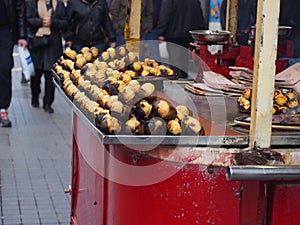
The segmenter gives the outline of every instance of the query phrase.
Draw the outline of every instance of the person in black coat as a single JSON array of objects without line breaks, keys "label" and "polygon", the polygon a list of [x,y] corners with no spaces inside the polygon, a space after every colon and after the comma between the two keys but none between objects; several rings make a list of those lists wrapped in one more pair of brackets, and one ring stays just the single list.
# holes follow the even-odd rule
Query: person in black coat
[{"label": "person in black coat", "polygon": [[187,77],[188,63],[188,51],[189,43],[194,42],[189,32],[191,30],[198,30],[205,29],[205,25],[200,0],[163,0],[161,4],[160,14],[159,19],[157,26],[157,31],[159,36],[159,40],[163,41],[167,41],[167,48],[169,59],[169,63],[173,65],[175,70],[179,77],[185,78]]},{"label": "person in black coat", "polygon": [[[236,39],[238,44],[241,45],[247,46],[248,44],[249,38],[249,34],[251,30],[251,26],[255,26],[256,22],[257,6],[257,0],[239,0],[238,3],[237,22],[237,26]],[[222,29],[225,30],[226,22],[226,12],[227,0],[223,0],[221,4],[220,13],[220,20]]]},{"label": "person in black coat", "polygon": [[[280,7],[279,26],[291,26],[292,30],[291,35],[287,38],[294,42],[294,58],[300,58],[300,19],[299,15],[300,1],[298,0],[281,0]],[[238,5],[238,12],[237,16],[238,20],[237,27],[237,40],[238,44],[243,45],[248,45],[249,34],[252,25],[253,27],[256,23],[257,5],[257,0],[239,0]],[[227,0],[223,0],[221,6],[220,12],[221,18],[221,23],[222,29],[225,29],[226,17],[226,10]]]},{"label": "person in black coat", "polygon": [[[62,38],[61,32],[68,26],[64,3],[60,0],[26,0],[26,17],[28,25],[29,34],[29,48],[35,69],[35,76],[31,76],[31,84],[30,82],[32,96],[31,103],[33,107],[39,107],[39,95],[41,91],[40,84],[41,86],[41,78],[44,73],[45,81],[45,88],[43,102],[43,107],[46,112],[53,113],[52,103],[54,102],[54,94],[55,88],[52,79],[51,69],[53,65],[63,53]],[[40,41],[35,37],[43,38],[47,41],[41,46],[36,46]]]},{"label": "person in black coat", "polygon": [[109,15],[109,9],[107,5],[106,0],[88,0],[84,1],[78,0],[73,0],[68,2],[67,11],[68,15],[68,19],[70,22],[67,32],[65,34],[66,44],[78,53],[83,47],[97,47],[100,52],[104,51],[106,47],[106,38],[108,38],[108,42],[110,43],[110,47],[116,47],[116,42],[115,33],[113,29]]},{"label": "person in black coat", "polygon": [[0,45],[1,49],[0,54],[0,115],[0,127],[11,127],[11,122],[9,119],[7,110],[10,106],[12,95],[12,74],[11,70],[13,67],[13,48],[16,43],[21,47],[25,48],[27,44],[26,37],[24,4],[23,0],[0,0]]},{"label": "person in black coat", "polygon": [[290,36],[288,36],[288,39],[292,40],[294,43],[294,52],[293,57],[298,59],[295,61],[300,61],[300,18],[299,14],[300,2],[299,0],[281,0],[280,9],[280,14],[279,25],[284,26],[291,26],[292,30]]}]

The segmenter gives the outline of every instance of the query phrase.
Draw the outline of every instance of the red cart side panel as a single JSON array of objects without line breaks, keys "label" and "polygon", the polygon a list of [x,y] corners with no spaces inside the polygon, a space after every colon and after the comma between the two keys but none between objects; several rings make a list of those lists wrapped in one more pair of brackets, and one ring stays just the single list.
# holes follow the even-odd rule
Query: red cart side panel
[{"label": "red cart side panel", "polygon": [[270,209],[271,214],[269,220],[270,222],[267,224],[278,225],[300,225],[300,183],[298,182],[296,183],[274,183],[271,188],[270,199],[273,199]]},{"label": "red cart side panel", "polygon": [[[202,224],[235,225],[239,225],[240,205],[240,201],[239,197],[240,191],[240,182],[227,182],[225,176],[225,169],[220,167],[209,169],[210,174],[207,167],[193,164],[187,164],[172,176],[165,180],[151,185],[143,186],[130,186],[108,181],[108,207],[107,211],[108,215],[108,225],[115,225],[119,224],[126,225],[151,225],[155,224],[162,225]],[[130,153],[124,149],[118,147],[110,152],[114,151],[113,156],[117,152],[118,158],[131,158]],[[167,162],[165,170],[169,170],[169,167],[177,168],[182,166],[174,162]],[[144,159],[141,155],[138,161],[147,162],[147,155]],[[158,159],[156,163],[160,162]]]},{"label": "red cart side panel", "polygon": [[225,167],[211,167],[195,164],[189,164],[181,162],[174,162],[153,158],[142,152],[134,151],[123,145],[102,145],[98,138],[90,132],[88,128],[75,116],[74,121],[75,125],[73,132],[76,140],[78,152],[77,170],[78,170],[75,192],[76,203],[72,220],[76,221],[76,225],[84,225],[88,224],[99,225],[166,225],[199,224],[238,225],[240,213],[240,182],[228,182],[225,177]]},{"label": "red cart side panel", "polygon": [[[74,144],[76,144],[75,150],[77,151],[77,160],[73,162],[72,166],[76,168],[75,182],[73,182],[72,192],[73,196],[72,203],[73,214],[71,220],[74,225],[85,225],[87,224],[100,225],[104,224],[105,217],[104,213],[105,209],[105,183],[104,178],[96,173],[96,170],[101,170],[104,166],[104,155],[103,146],[98,144],[96,137],[90,133],[88,129],[83,122],[79,120],[77,116],[74,115],[73,120],[73,135],[75,138]],[[88,162],[89,158],[94,158],[95,162],[100,167],[95,170],[91,167]],[[86,153],[83,156],[82,152]],[[83,157],[87,157],[87,159]]]}]

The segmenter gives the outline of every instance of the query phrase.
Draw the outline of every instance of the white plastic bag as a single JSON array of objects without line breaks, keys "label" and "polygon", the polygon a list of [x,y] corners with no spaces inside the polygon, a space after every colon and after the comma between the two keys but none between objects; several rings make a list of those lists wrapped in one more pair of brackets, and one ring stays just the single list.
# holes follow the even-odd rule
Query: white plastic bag
[{"label": "white plastic bag", "polygon": [[22,72],[24,75],[26,79],[26,80],[30,80],[30,77],[35,75],[33,74],[35,74],[33,62],[31,57],[30,54],[29,50],[27,48],[23,48],[19,46],[18,48],[20,60],[21,62]]},{"label": "white plastic bag", "polygon": [[163,41],[159,43],[159,47],[160,55],[161,58],[168,58],[168,52],[166,44],[166,41]]}]

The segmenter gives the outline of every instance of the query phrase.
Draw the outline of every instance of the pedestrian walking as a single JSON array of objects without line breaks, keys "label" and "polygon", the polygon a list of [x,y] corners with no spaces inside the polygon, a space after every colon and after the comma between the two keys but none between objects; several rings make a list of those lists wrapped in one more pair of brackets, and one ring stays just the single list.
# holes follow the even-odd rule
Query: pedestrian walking
[{"label": "pedestrian walking", "polygon": [[39,96],[41,92],[41,79],[43,74],[45,79],[44,86],[43,109],[49,113],[53,113],[52,103],[54,102],[55,88],[52,79],[51,69],[53,65],[62,54],[63,53],[62,38],[62,32],[68,25],[67,17],[66,16],[64,3],[60,0],[26,0],[26,16],[29,33],[29,41],[28,45],[35,69],[35,76],[31,76],[31,80],[30,84],[32,97],[31,100],[32,107],[39,107]]},{"label": "pedestrian walking", "polygon": [[125,25],[127,21],[129,12],[129,4],[128,0],[112,0],[111,3],[110,10],[112,25],[116,35],[116,44],[117,46],[121,46],[126,44],[126,41],[124,35],[124,31]]},{"label": "pedestrian walking", "polygon": [[169,62],[174,69],[179,78],[187,78],[188,62],[188,51],[189,43],[194,42],[189,32],[191,30],[198,30],[205,29],[205,24],[202,11],[201,4],[199,0],[187,0],[183,1],[179,0],[164,0],[161,5],[159,21],[157,27],[157,31],[159,36],[159,40],[163,41],[167,41],[167,49],[169,57]]},{"label": "pedestrian walking", "polygon": [[84,1],[78,0],[73,0],[68,2],[67,10],[68,18],[70,22],[66,33],[65,34],[66,45],[70,47],[78,53],[84,47],[96,47],[101,53],[105,50],[107,46],[106,39],[110,43],[110,47],[116,47],[116,42],[115,33],[111,23],[111,20],[109,16],[109,10],[107,5],[106,0],[88,0]]},{"label": "pedestrian walking", "polygon": [[[249,35],[251,30],[252,29],[250,28],[256,24],[257,4],[257,0],[238,0],[238,4],[237,19],[238,17],[237,24],[236,39],[238,44],[246,46],[249,45]],[[220,20],[223,31],[224,29],[225,31],[227,0],[223,0],[221,4],[220,13]]]},{"label": "pedestrian walking", "polygon": [[[126,41],[124,35],[124,29],[127,21],[129,23],[130,37],[135,39],[146,40],[147,33],[148,35],[152,29],[152,17],[153,11],[152,0],[144,0],[140,1],[128,0],[112,0],[110,11],[111,12],[112,20],[113,27],[116,33],[117,41],[117,46],[125,45]],[[140,50],[140,56],[144,55],[142,47],[143,47],[141,41]],[[138,12],[132,9],[133,4],[138,7],[136,8],[141,10]],[[136,15],[131,15],[132,10]]]},{"label": "pedestrian walking", "polygon": [[13,55],[12,55],[14,46],[17,42],[19,46],[25,48],[27,45],[26,36],[25,21],[25,17],[24,4],[23,0],[2,0],[0,3],[0,49],[1,47],[0,56],[0,120],[0,127],[11,127],[12,125],[8,115],[8,109],[10,105],[12,97],[12,74],[11,70],[13,67]]},{"label": "pedestrian walking", "polygon": [[148,48],[149,56],[150,58],[155,60],[158,62],[160,61],[159,42],[158,38],[157,25],[159,20],[160,10],[162,0],[152,0],[153,11],[152,16],[153,20],[152,21],[152,28],[150,32],[146,34],[141,36],[141,41],[142,41],[140,49],[140,59],[143,60],[147,57],[146,50],[146,48]]}]

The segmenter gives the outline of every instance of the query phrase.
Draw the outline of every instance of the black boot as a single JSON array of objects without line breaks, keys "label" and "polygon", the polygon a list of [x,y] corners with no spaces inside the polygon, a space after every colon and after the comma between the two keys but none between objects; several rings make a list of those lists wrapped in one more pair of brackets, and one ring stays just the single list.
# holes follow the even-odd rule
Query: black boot
[{"label": "black boot", "polygon": [[39,106],[39,101],[37,97],[32,97],[32,99],[31,103],[34,108],[40,107]]},{"label": "black boot", "polygon": [[43,109],[44,107],[45,112],[47,112],[51,114],[55,112],[54,111],[52,107],[50,106],[52,105],[44,104]]}]

